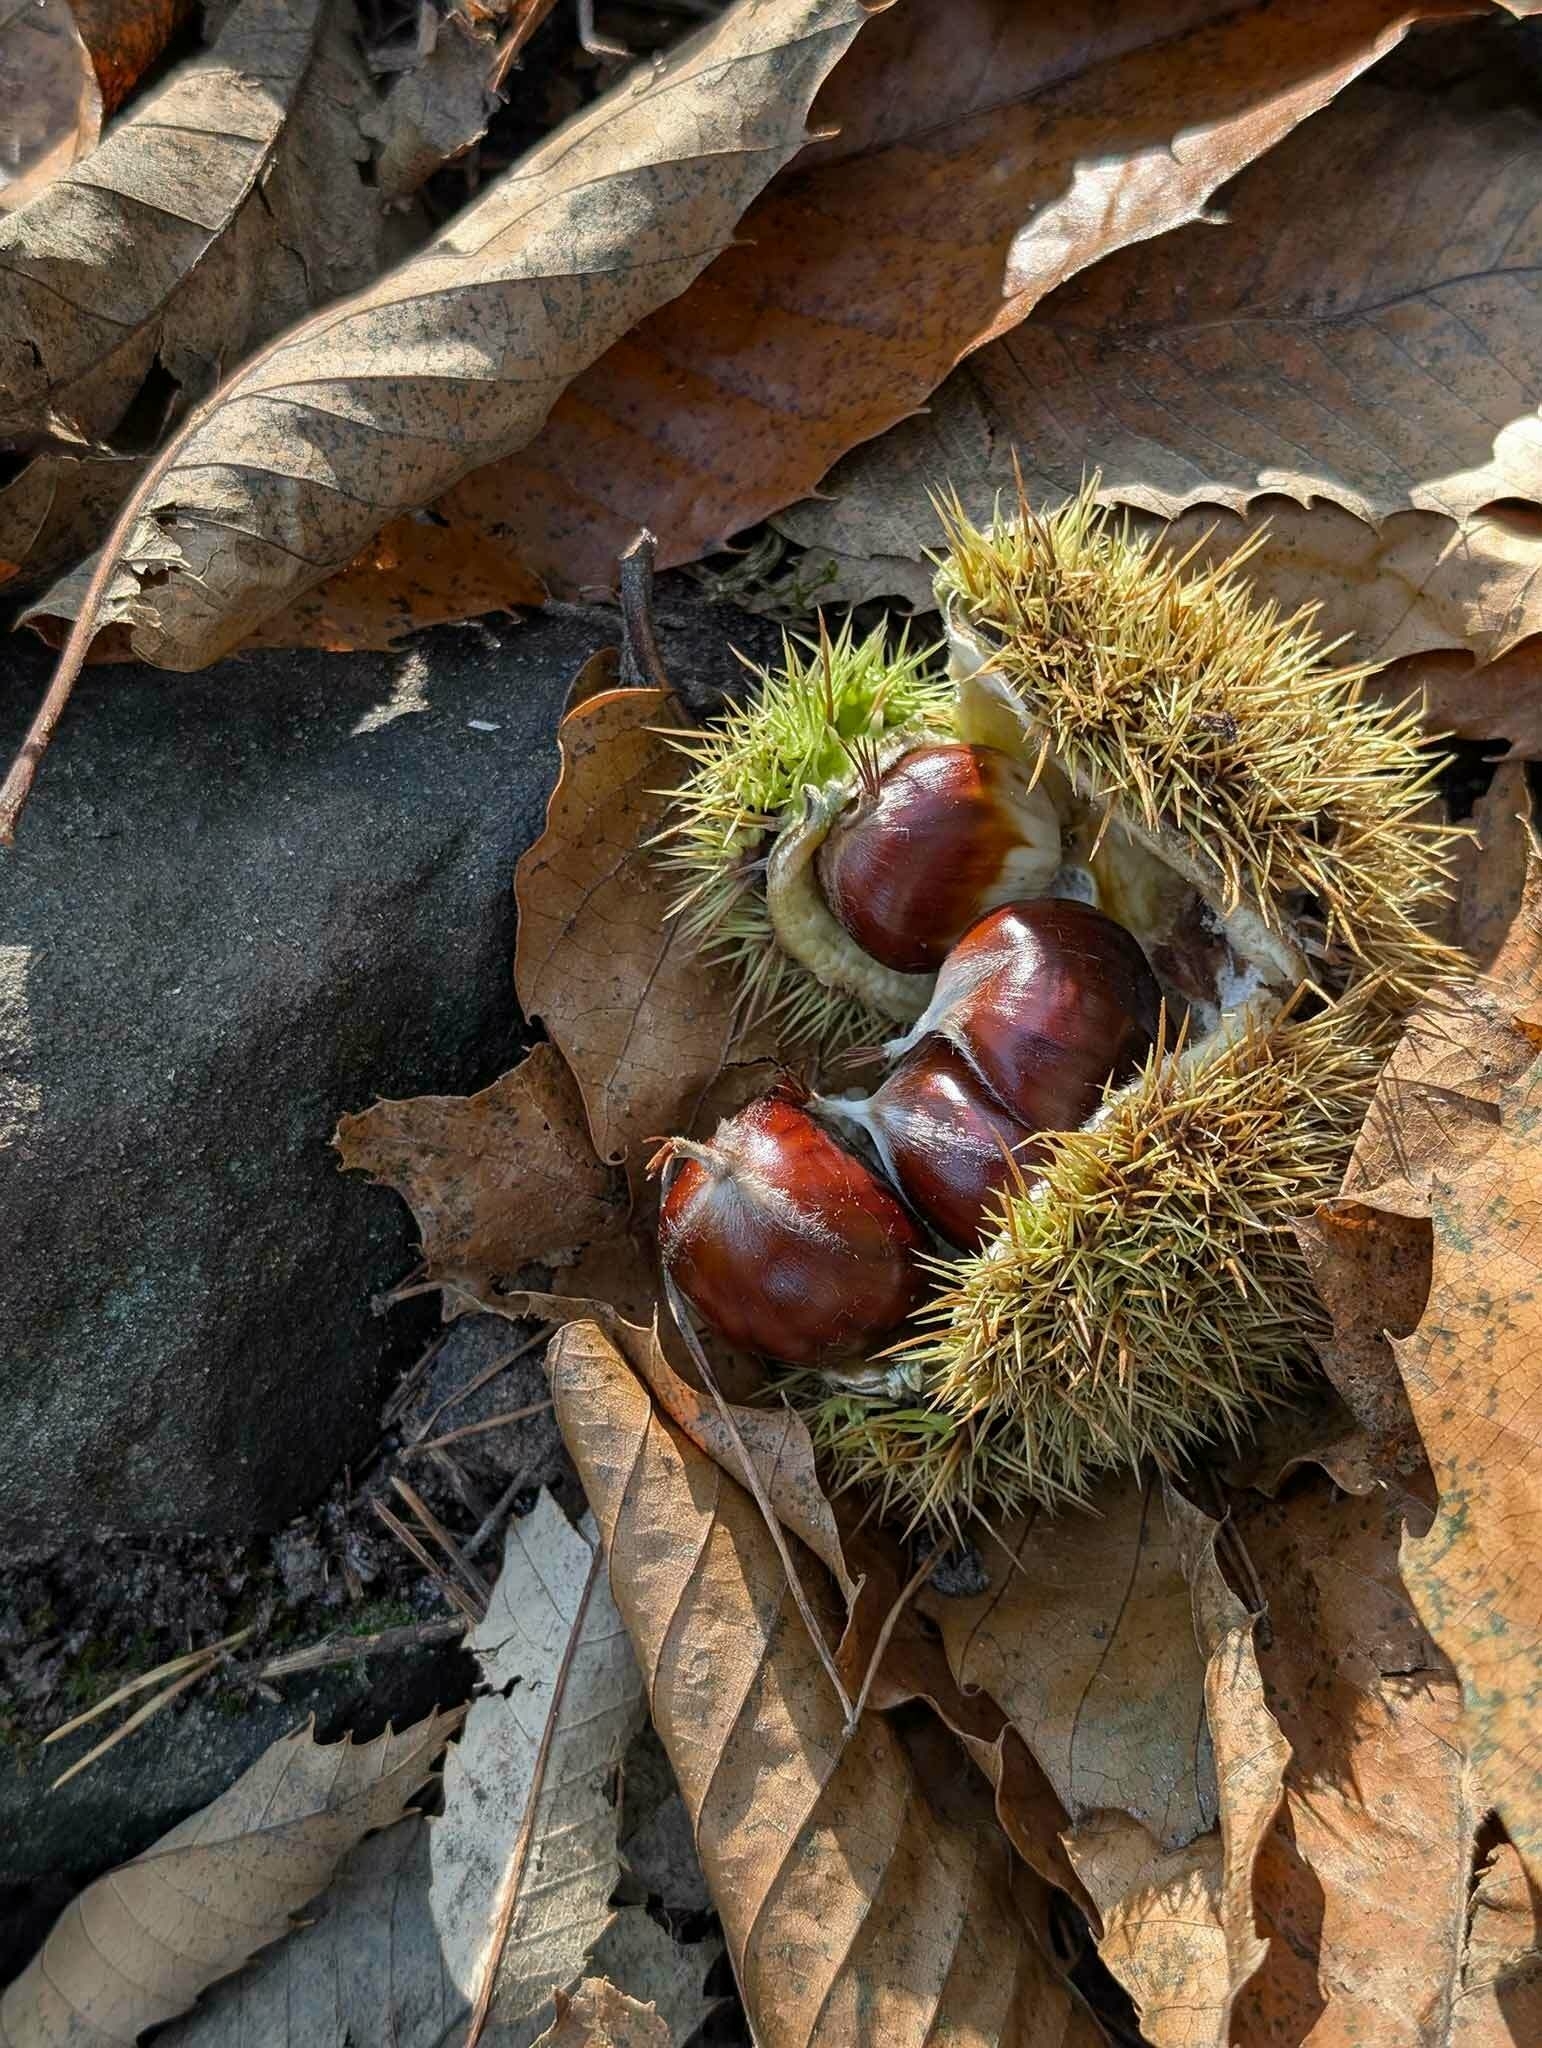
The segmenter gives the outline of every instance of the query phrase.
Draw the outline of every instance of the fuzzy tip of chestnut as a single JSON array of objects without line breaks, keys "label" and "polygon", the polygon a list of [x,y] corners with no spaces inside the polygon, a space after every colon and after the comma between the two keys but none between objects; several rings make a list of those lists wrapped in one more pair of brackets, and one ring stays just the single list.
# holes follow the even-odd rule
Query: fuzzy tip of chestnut
[{"label": "fuzzy tip of chestnut", "polygon": [[783,1087],[720,1123],[710,1143],[669,1139],[649,1164],[666,1176],[659,1220],[660,1253],[672,1282],[709,1325],[734,1345],[795,1367],[828,1367],[868,1354],[896,1334],[925,1293],[922,1232],[892,1191]]},{"label": "fuzzy tip of chestnut", "polygon": [[1034,785],[1026,764],[992,747],[941,742],[913,748],[880,774],[875,761],[861,762],[861,790],[820,846],[815,869],[827,904],[856,944],[885,967],[908,973],[934,973],[963,932],[986,910],[1046,888],[1060,864],[1060,820],[1046,792]]}]

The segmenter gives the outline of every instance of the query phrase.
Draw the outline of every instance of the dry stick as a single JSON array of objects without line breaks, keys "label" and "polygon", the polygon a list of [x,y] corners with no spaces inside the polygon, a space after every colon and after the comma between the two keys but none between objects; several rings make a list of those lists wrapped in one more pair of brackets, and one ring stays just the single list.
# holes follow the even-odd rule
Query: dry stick
[{"label": "dry stick", "polygon": [[498,1898],[493,1934],[474,2005],[465,2048],[476,2048],[489,2018],[500,1963],[509,1936],[534,1833],[534,1826],[566,1684],[604,1562],[603,1544],[596,1542],[589,1571],[556,1675],[528,1790],[525,1813]]},{"label": "dry stick", "polygon": [[513,1411],[504,1412],[457,1428],[437,1438],[415,1442],[405,1447],[400,1455],[405,1458],[422,1455],[469,1437],[492,1431],[550,1411],[555,1403],[548,1399]]},{"label": "dry stick", "polygon": [[121,1725],[51,1782],[50,1790],[56,1790],[96,1761],[150,1719],[180,1694],[199,1682],[217,1667],[220,1659],[218,1654],[204,1656],[199,1663],[145,1703]]},{"label": "dry stick", "polygon": [[524,1474],[515,1475],[463,1548],[463,1554],[468,1560],[474,1557],[486,1541],[506,1519],[514,1501],[520,1492],[526,1489],[528,1482]]},{"label": "dry stick", "polygon": [[467,1384],[455,1390],[439,1403],[422,1425],[413,1441],[413,1447],[420,1447],[434,1425],[445,1412],[470,1396],[546,1341],[548,1326],[543,1323],[534,1336],[499,1356]]},{"label": "dry stick", "polygon": [[657,643],[653,611],[653,585],[657,543],[654,535],[643,527],[619,558],[619,589],[623,628],[620,680],[627,687],[651,686],[672,695],[676,695]]},{"label": "dry stick", "polygon": [[136,1692],[170,1678],[196,1664],[201,1664],[242,1643],[253,1633],[253,1627],[249,1626],[227,1637],[168,1661],[127,1681],[101,1700],[43,1738],[42,1746],[59,1741],[99,1718]]},{"label": "dry stick", "polygon": [[466,1563],[452,1537],[409,1483],[396,1474],[390,1483],[418,1519],[422,1526],[445,1554],[473,1597],[479,1600],[484,1612],[491,1595],[491,1588],[478,1572]]},{"label": "dry stick", "polygon": [[[824,1667],[848,1725],[852,1722],[854,1707],[829,1646],[798,1575],[780,1523],[756,1467],[716,1379],[706,1355],[689,1323],[683,1302],[667,1270],[663,1275],[664,1291],[671,1315],[711,1396],[742,1464],[744,1480],[753,1496],[775,1546],[794,1599],[812,1643]],[[672,1161],[665,1171],[663,1193],[667,1195]]]},{"label": "dry stick", "polygon": [[413,1531],[378,1498],[371,1503],[377,1516],[418,1562],[433,1580],[448,1604],[454,1607],[474,1625],[483,1620],[483,1613],[478,1610],[470,1598],[440,1566]]},{"label": "dry stick", "polygon": [[397,1627],[349,1639],[328,1638],[315,1645],[271,1659],[249,1675],[257,1681],[267,1681],[374,1655],[456,1641],[465,1634],[469,1624],[466,1617]]}]

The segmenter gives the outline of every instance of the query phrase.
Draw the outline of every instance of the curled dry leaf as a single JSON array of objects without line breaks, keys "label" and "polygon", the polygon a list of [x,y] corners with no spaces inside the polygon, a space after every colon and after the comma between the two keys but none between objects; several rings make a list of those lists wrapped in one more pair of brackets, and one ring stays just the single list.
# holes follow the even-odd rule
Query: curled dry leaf
[{"label": "curled dry leaf", "polygon": [[1418,1620],[1398,1571],[1405,1505],[1394,1493],[1365,1501],[1343,1498],[1318,1474],[1307,1474],[1274,1503],[1238,1494],[1232,1512],[1267,1601],[1269,1633],[1259,1655],[1269,1705],[1289,1745],[1284,1803],[1257,1860],[1254,1898],[1268,1957],[1238,2003],[1236,2039],[1407,2048],[1448,2036],[1439,2030],[1466,1973],[1468,1884],[1483,1800],[1463,1750],[1458,1689],[1451,1669]]},{"label": "curled dry leaf", "polygon": [[9,0],[0,9],[0,106],[5,107],[5,162],[0,167],[0,213],[22,206],[97,144],[102,120],[101,88],[68,0]]},{"label": "curled dry leaf", "polygon": [[141,385],[164,340],[169,304],[266,174],[312,53],[321,0],[242,0],[214,50],[187,63],[117,127],[87,162],[55,181],[23,210],[0,222],[0,436],[17,443],[58,430],[99,438],[112,432]]},{"label": "curled dry leaf", "polygon": [[164,667],[193,669],[215,659],[321,578],[347,565],[384,525],[532,437],[564,384],[653,307],[684,288],[726,243],[750,200],[804,141],[804,116],[818,84],[863,22],[858,0],[742,0],[655,70],[646,66],[542,143],[420,252],[346,304],[327,308],[254,357],[168,445],[105,547],[101,604],[80,630],[125,622],[135,654]]},{"label": "curled dry leaf", "polygon": [[464,151],[483,134],[497,98],[487,89],[496,49],[493,36],[456,10],[443,20],[431,49],[404,73],[366,120],[365,132],[380,145],[377,166],[377,188],[385,200],[398,199],[416,190],[441,165]]},{"label": "curled dry leaf", "polygon": [[143,2030],[185,2012],[201,1992],[289,1930],[291,1918],[325,1888],[343,1855],[367,1833],[399,1817],[461,1719],[459,1712],[434,1715],[397,1736],[389,1732],[368,1745],[314,1743],[307,1727],[273,1744],[224,1794],[157,1841],[149,1850],[88,1887],[61,1915],[38,1956],[0,1998],[0,2042],[7,2048],[40,2048],[60,2041],[87,2048],[133,2042]]},{"label": "curled dry leaf", "polygon": [[687,561],[812,489],[840,455],[914,411],[969,348],[1024,317],[1048,290],[1109,251],[1197,217],[1211,193],[1398,41],[1412,21],[1452,11],[1443,0],[1290,0],[1264,8],[1231,0],[1195,0],[1177,13],[1162,0],[1138,0],[1093,14],[1078,5],[1024,8],[1014,0],[902,0],[870,25],[821,96],[815,118],[840,130],[794,163],[745,219],[740,239],[691,290],[634,329],[570,388],[527,453],[472,476],[436,506],[468,544],[513,518],[531,568],[558,589],[610,580],[617,554],[642,522],[659,534],[662,563]]},{"label": "curled dry leaf", "polygon": [[[1525,506],[1490,506],[1456,523],[1439,512],[1404,510],[1374,525],[1329,502],[1298,503],[1274,490],[1253,498],[1243,513],[1205,501],[1171,520],[1131,510],[1133,527],[1179,556],[1191,550],[1200,565],[1224,559],[1246,541],[1258,544],[1246,571],[1255,589],[1288,611],[1316,603],[1323,638],[1343,642],[1342,659],[1403,663],[1383,685],[1398,700],[1415,695],[1427,676],[1413,657],[1460,648],[1489,664],[1542,630],[1542,514]],[[1085,470],[1099,468],[1118,428],[1118,415],[1099,411],[1071,459],[1047,475],[1040,393],[1016,357],[1040,324],[1055,322],[1059,294],[1042,305],[1027,333],[987,345],[952,374],[924,411],[843,460],[824,481],[820,495],[779,512],[773,524],[810,553],[796,567],[787,595],[826,604],[897,595],[924,609],[934,603],[927,551],[938,544],[938,520],[930,493],[946,483],[977,521],[989,520],[999,497],[1015,494],[1014,453],[1037,471],[1034,502],[1049,509],[1076,492]],[[1129,476],[1108,472],[1103,498],[1130,505]],[[1453,724],[1437,700],[1431,720],[1444,730]],[[1206,231],[1218,240],[1229,232],[1223,225]]]},{"label": "curled dry leaf", "polygon": [[[770,2048],[842,2048],[862,2030],[874,2040],[954,2039],[1011,2048],[1091,2046],[1099,2032],[1049,1968],[1015,1912],[1008,1887],[1009,1853],[999,1835],[942,1819],[926,1804],[907,1753],[883,1716],[867,1714],[848,1738],[839,1705],[789,1592],[780,1562],[751,1497],[659,1414],[621,1355],[596,1326],[573,1324],[555,1340],[550,1366],[560,1422],[604,1533],[614,1593],[644,1672],[654,1720],[676,1771],[757,2040]],[[812,1557],[799,1549],[798,1562],[833,1641],[840,1606]]]},{"label": "curled dry leaf", "polygon": [[559,734],[563,766],[542,834],[520,862],[515,884],[519,913],[515,976],[521,1009],[542,1021],[579,1081],[596,1150],[606,1161],[624,1161],[636,1185],[648,1139],[694,1128],[698,1108],[726,1061],[755,1059],[759,1048],[739,1041],[735,990],[728,975],[706,968],[668,915],[672,888],[645,843],[663,824],[670,790],[688,765],[654,730],[679,719],[671,698],[658,690],[612,690],[589,696],[564,719]]},{"label": "curled dry leaf", "polygon": [[377,1103],[366,1111],[341,1118],[334,1141],[346,1169],[360,1170],[397,1189],[412,1208],[420,1230],[427,1280],[445,1288],[449,1297],[495,1306],[524,1266],[567,1258],[595,1241],[616,1237],[625,1225],[610,1174],[593,1153],[576,1084],[557,1048],[541,1044],[499,1081],[469,1097],[430,1096]]},{"label": "curled dry leaf", "polygon": [[620,1991],[606,1979],[585,1978],[571,1996],[557,1993],[557,2019],[535,2044],[535,2048],[671,2048],[672,2033],[651,2005],[645,2006]]},{"label": "curled dry leaf", "polygon": [[125,102],[142,76],[150,69],[194,11],[194,0],[70,0],[71,9],[96,73],[106,115],[114,112]]},{"label": "curled dry leaf", "polygon": [[1455,939],[1480,971],[1487,971],[1499,955],[1520,908],[1527,866],[1532,808],[1525,762],[1508,758],[1500,763],[1489,789],[1478,802],[1471,822],[1477,836],[1460,850]]},{"label": "curled dry leaf", "polygon": [[966,1693],[979,1688],[1003,1709],[1047,1775],[1074,1824],[1103,1808],[1127,1813],[1164,1849],[1178,1849],[1211,1827],[1216,1817],[1215,1766],[1202,1708],[1206,1658],[1195,1639],[1184,1532],[1154,1482],[1121,1477],[1100,1489],[1093,1513],[1054,1517],[1036,1512],[1004,1529],[982,1552],[991,1583],[985,1593],[962,1599],[922,1595],[922,1605],[940,1627],[953,1675]]},{"label": "curled dry leaf", "polygon": [[1515,754],[1530,759],[1542,757],[1542,636],[1533,635],[1495,660],[1480,663],[1452,650],[1410,657],[1393,662],[1374,679],[1373,688],[1386,700],[1398,704],[1416,696],[1424,702],[1430,729],[1470,740],[1507,740]]}]

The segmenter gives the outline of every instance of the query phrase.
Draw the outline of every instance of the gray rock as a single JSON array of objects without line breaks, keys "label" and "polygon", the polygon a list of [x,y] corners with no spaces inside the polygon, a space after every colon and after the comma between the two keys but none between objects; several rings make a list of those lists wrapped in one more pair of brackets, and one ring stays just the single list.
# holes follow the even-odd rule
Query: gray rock
[{"label": "gray rock", "polygon": [[[397,655],[256,654],[189,677],[100,668],[84,678],[0,879],[0,1408],[0,1555],[26,1556],[92,1527],[242,1529],[278,1527],[373,1441],[383,1373],[408,1355],[423,1325],[372,1314],[371,1295],[402,1277],[412,1258],[405,1208],[338,1169],[329,1142],[338,1115],[382,1096],[483,1087],[512,1063],[523,1029],[512,992],[512,868],[541,826],[556,763],[554,729],[570,680],[583,658],[617,637],[614,613],[560,607],[519,624],[440,630]],[[687,687],[729,681],[728,639],[766,655],[775,636],[762,622],[703,610],[679,590],[665,594],[663,649]],[[19,639],[5,647],[0,747],[10,755],[47,675],[47,655]]]}]

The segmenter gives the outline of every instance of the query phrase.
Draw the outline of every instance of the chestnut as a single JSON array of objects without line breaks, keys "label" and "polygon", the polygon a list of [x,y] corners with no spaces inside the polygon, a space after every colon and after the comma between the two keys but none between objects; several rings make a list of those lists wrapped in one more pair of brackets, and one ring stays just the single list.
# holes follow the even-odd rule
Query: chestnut
[{"label": "chestnut", "polygon": [[886,967],[910,973],[934,973],[956,941],[984,911],[1046,887],[1060,864],[1060,820],[1046,792],[1034,786],[1024,764],[995,748],[940,742],[914,748],[880,775],[873,764],[865,771],[863,792],[833,825],[816,855],[816,873],[828,907],[858,946]]},{"label": "chestnut", "polygon": [[659,1239],[663,1265],[682,1294],[713,1328],[735,1345],[795,1366],[823,1366],[864,1354],[894,1332],[923,1296],[922,1233],[897,1198],[862,1161],[831,1136],[787,1091],[764,1097],[719,1125],[711,1143],[669,1139],[651,1164],[670,1166],[660,1210]]},{"label": "chestnut", "polygon": [[1003,1108],[1029,1131],[1075,1129],[1096,1109],[1107,1086],[1127,1079],[1149,1052],[1159,1028],[1162,998],[1158,983],[1136,939],[1120,925],[1088,904],[1068,899],[1045,898],[1009,904],[988,913],[974,924],[944,961],[929,1008],[907,1034],[885,1049],[902,1055],[934,1033],[952,1044]]},{"label": "chestnut", "polygon": [[903,1058],[870,1097],[865,1100],[820,1099],[820,1111],[857,1123],[868,1135],[885,1166],[910,1203],[943,1238],[960,1249],[978,1249],[993,1232],[996,1197],[1042,1155],[1033,1135],[995,1098],[962,1054],[943,1037],[929,1036]]}]

